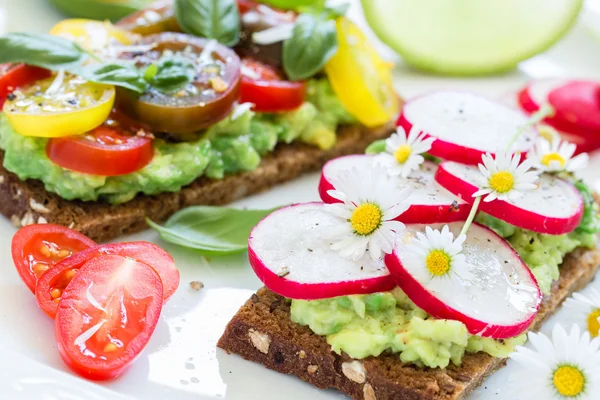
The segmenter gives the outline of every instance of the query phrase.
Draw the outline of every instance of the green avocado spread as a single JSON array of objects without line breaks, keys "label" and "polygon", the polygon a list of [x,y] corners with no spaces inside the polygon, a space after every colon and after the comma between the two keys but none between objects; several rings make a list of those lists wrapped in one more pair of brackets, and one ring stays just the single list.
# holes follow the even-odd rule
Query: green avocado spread
[{"label": "green avocado spread", "polygon": [[[341,297],[314,301],[292,300],[291,317],[294,322],[309,326],[314,333],[325,336],[328,343],[337,354],[344,352],[356,359],[379,355],[385,351],[397,354],[402,361],[433,368],[444,368],[451,363],[459,365],[465,352],[484,352],[496,357],[505,357],[526,340],[525,335],[503,340],[496,340],[469,334],[464,324],[458,321],[434,319],[414,304],[398,287],[391,292]],[[578,228],[569,234],[555,236],[541,234],[520,229],[480,212],[478,222],[488,226],[508,241],[532,270],[538,281],[543,293],[548,294],[552,284],[559,276],[559,266],[566,254],[578,247],[594,247],[600,230],[600,218],[589,187],[580,181],[575,184],[584,197],[585,205],[584,216]]]},{"label": "green avocado spread", "polygon": [[309,81],[306,102],[296,110],[280,114],[257,114],[242,105],[226,118],[207,129],[197,141],[174,143],[159,139],[154,140],[154,157],[150,163],[140,170],[128,175],[109,177],[80,173],[65,169],[53,163],[46,155],[47,138],[22,136],[14,131],[3,114],[0,118],[0,148],[5,151],[4,167],[23,179],[40,179],[44,184],[46,189],[68,200],[94,201],[100,199],[113,203],[122,203],[130,200],[140,193],[151,195],[179,190],[201,176],[206,176],[212,179],[221,179],[227,174],[252,170],[258,167],[263,155],[273,150],[278,142],[290,143],[298,140],[326,150],[335,144],[337,126],[355,121],[339,101],[326,79]]}]

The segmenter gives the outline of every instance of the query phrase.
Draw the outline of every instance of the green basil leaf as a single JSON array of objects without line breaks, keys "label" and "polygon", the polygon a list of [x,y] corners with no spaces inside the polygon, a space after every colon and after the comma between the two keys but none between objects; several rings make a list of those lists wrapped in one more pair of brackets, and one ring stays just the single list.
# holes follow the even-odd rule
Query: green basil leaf
[{"label": "green basil leaf", "polygon": [[275,210],[247,210],[207,206],[193,206],[180,211],[175,214],[162,226],[148,219],[147,223],[158,232],[162,239],[168,242],[198,251],[202,254],[211,256],[233,254],[246,251],[250,232],[259,221]]},{"label": "green basil leaf", "polygon": [[261,0],[261,3],[267,4],[280,9],[293,10],[320,9],[324,7],[325,0]]},{"label": "green basil leaf", "polygon": [[325,12],[327,13],[330,18],[335,18],[339,17],[344,16],[346,15],[350,7],[350,3],[342,3],[340,4],[326,7]]},{"label": "green basil leaf", "polygon": [[[146,79],[152,87],[164,92],[174,92],[184,87],[195,79],[196,75],[196,67],[190,58],[179,56],[162,57],[156,64],[156,72],[148,79]],[[145,73],[145,76],[148,72],[148,68]]]},{"label": "green basil leaf", "polygon": [[179,23],[184,32],[197,36],[216,40],[225,45],[231,47],[238,43],[240,36],[240,16],[236,0],[175,0],[174,9],[176,17]]},{"label": "green basil leaf", "polygon": [[288,77],[292,80],[301,80],[309,78],[313,76],[318,72],[322,70],[327,61],[334,56],[338,48],[337,34],[335,21],[331,20],[325,15],[301,14],[297,19],[292,33],[292,37],[283,42],[283,67]]},{"label": "green basil leaf", "polygon": [[10,33],[0,36],[0,63],[23,63],[53,70],[62,69],[68,69],[69,67],[81,65],[83,61],[89,58],[89,55],[77,44],[68,40],[55,36],[45,34],[15,33]]},{"label": "green basil leaf", "polygon": [[113,85],[129,89],[139,93],[144,93],[148,85],[139,69],[130,64],[93,64],[79,68],[72,68],[69,72],[76,74],[91,82],[107,84]]}]

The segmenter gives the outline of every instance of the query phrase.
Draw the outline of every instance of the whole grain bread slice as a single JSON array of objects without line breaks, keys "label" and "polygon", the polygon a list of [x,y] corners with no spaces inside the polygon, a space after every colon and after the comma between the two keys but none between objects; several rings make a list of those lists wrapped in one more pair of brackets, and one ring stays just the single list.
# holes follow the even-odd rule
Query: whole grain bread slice
[{"label": "whole grain bread slice", "polygon": [[[259,167],[252,171],[228,176],[221,180],[198,179],[178,192],[163,193],[155,196],[140,195],[131,201],[118,205],[96,202],[69,201],[45,190],[42,182],[33,180],[22,181],[15,175],[0,166],[0,212],[8,218],[18,227],[40,222],[54,223],[70,227],[82,232],[96,241],[107,241],[124,234],[133,233],[147,228],[145,218],[150,217],[156,221],[163,221],[180,209],[193,205],[222,205],[293,179],[303,173],[318,170],[327,160],[344,155],[363,152],[367,145],[374,141],[388,136],[394,131],[394,124],[390,123],[375,129],[369,129],[358,125],[341,127],[338,132],[338,141],[334,148],[324,151],[314,147],[299,143],[279,145],[274,152],[265,157]],[[3,154],[0,150],[0,164],[3,164]]]},{"label": "whole grain bread slice", "polygon": [[[282,373],[295,375],[301,379],[319,388],[334,388],[353,399],[362,400],[464,400],[472,390],[482,383],[484,378],[505,364],[505,360],[482,353],[466,353],[460,366],[451,365],[444,369],[421,368],[401,362],[397,356],[386,354],[361,360],[353,360],[344,353],[337,355],[321,336],[315,334],[307,327],[291,322],[289,301],[263,287],[247,301],[229,323],[218,343],[218,347]],[[582,288],[592,280],[600,264],[600,250],[578,249],[566,257],[561,267],[560,278],[554,285],[550,295],[546,296],[535,321],[531,329],[537,330],[542,323],[553,314],[561,303],[573,292]]]}]

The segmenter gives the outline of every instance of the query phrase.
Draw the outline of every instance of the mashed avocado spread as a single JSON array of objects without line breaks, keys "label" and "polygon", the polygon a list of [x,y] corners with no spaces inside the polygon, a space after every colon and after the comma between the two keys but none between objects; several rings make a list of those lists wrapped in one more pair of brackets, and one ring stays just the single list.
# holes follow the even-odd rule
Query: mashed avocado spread
[{"label": "mashed avocado spread", "polygon": [[124,176],[108,177],[79,173],[65,169],[53,163],[46,155],[47,138],[21,136],[14,131],[3,114],[0,118],[0,148],[5,151],[4,167],[23,179],[38,179],[43,181],[46,189],[68,200],[78,199],[85,201],[105,200],[111,203],[122,203],[130,200],[139,193],[150,195],[179,190],[202,175],[214,179],[221,179],[227,174],[256,169],[260,163],[261,156],[273,150],[278,142],[290,143],[297,140],[326,149],[334,145],[336,138],[335,133],[338,125],[352,123],[354,119],[341,104],[326,79],[309,81],[306,101],[299,109],[281,114],[257,114],[247,109],[242,108],[208,129],[201,138],[193,142],[172,143],[159,139],[154,140],[154,159],[141,170]]},{"label": "mashed avocado spread", "polygon": [[[458,321],[435,319],[419,308],[398,288],[391,292],[342,297],[312,301],[292,300],[291,317],[294,322],[309,326],[312,331],[325,337],[336,353],[343,351],[353,358],[361,359],[370,356],[377,356],[386,351],[397,353],[402,361],[433,368],[445,368],[450,362],[459,365],[465,352],[484,352],[496,357],[505,357],[526,340],[525,335],[505,340],[495,340],[469,334],[464,324]],[[580,181],[575,183],[584,198],[585,204],[584,216],[578,228],[569,234],[556,236],[546,235],[520,229],[487,215],[480,213],[477,221],[488,226],[506,239],[532,270],[545,294],[549,293],[552,282],[559,278],[559,266],[566,254],[578,247],[594,247],[600,230],[600,220],[597,206],[593,200],[591,189]]]}]

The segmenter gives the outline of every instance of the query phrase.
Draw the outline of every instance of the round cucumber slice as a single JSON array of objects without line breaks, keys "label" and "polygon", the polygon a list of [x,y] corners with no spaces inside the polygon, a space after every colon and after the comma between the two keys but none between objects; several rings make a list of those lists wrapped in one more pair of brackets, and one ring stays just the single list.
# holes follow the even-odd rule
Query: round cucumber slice
[{"label": "round cucumber slice", "polygon": [[108,19],[113,21],[122,18],[151,4],[155,0],[49,0],[53,5],[63,13],[69,16],[81,18],[97,19],[101,20]]},{"label": "round cucumber slice", "polygon": [[400,54],[408,64],[429,72],[454,75],[477,75],[502,72],[514,68],[518,63],[547,49],[565,34],[575,21],[584,0],[453,0],[361,0],[367,21],[380,39]]}]

